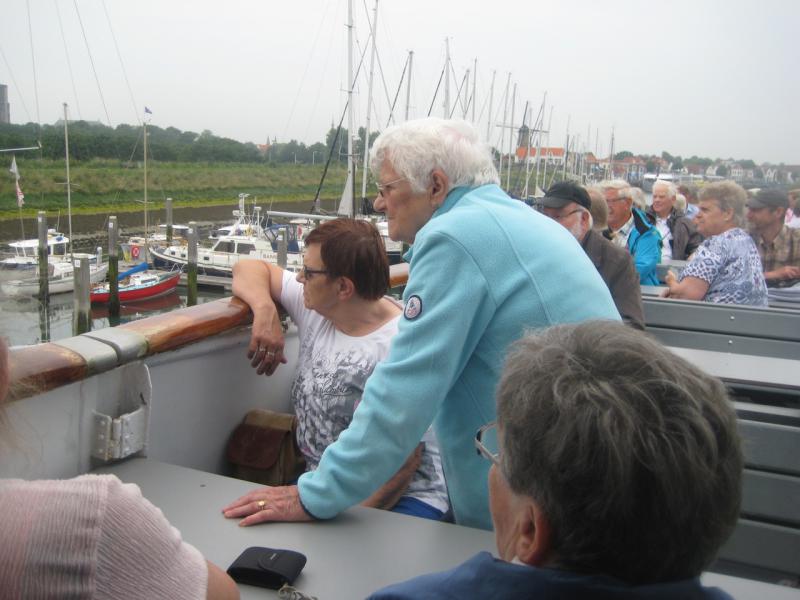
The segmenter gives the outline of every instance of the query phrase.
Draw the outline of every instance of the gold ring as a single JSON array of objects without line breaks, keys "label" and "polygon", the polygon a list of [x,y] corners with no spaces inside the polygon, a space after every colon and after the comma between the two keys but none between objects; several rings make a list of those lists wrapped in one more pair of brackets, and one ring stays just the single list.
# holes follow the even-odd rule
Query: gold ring
[{"label": "gold ring", "polygon": [[257,507],[258,505],[259,510],[264,510],[266,503],[264,500],[261,500],[257,502]]}]

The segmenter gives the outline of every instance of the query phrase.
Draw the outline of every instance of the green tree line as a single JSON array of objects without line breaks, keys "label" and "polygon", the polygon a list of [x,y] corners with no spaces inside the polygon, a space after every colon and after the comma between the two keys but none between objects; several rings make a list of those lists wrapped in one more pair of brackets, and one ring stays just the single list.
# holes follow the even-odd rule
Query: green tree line
[{"label": "green tree line", "polygon": [[[309,145],[293,140],[284,143],[273,140],[260,150],[254,143],[244,143],[228,138],[216,136],[208,129],[202,132],[182,131],[174,127],[162,128],[150,125],[148,129],[148,158],[162,162],[205,163],[283,163],[324,164],[330,154],[338,163],[346,160],[348,130],[332,128],[326,135],[325,143],[319,142]],[[121,124],[113,128],[97,122],[75,121],[69,124],[70,159],[78,162],[96,159],[106,159],[127,162],[143,160],[143,127]],[[65,153],[65,143],[63,122],[39,127],[35,122],[22,125],[12,124],[0,124],[0,148],[30,147],[41,143],[40,159],[63,160]],[[365,132],[363,126],[355,140],[355,155],[361,157]],[[374,141],[377,132],[369,137]]]}]

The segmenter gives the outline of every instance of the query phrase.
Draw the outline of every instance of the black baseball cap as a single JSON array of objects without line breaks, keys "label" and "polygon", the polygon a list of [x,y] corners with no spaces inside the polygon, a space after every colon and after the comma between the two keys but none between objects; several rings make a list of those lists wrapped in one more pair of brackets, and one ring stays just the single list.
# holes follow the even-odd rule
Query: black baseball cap
[{"label": "black baseball cap", "polygon": [[748,208],[758,209],[767,207],[772,208],[788,208],[788,195],[785,193],[778,190],[765,189],[757,192],[755,196],[747,200],[746,204]]},{"label": "black baseball cap", "polygon": [[559,182],[552,185],[546,192],[542,200],[542,206],[550,208],[562,208],[571,202],[575,202],[587,209],[591,209],[591,199],[588,193],[582,186],[569,182]]}]

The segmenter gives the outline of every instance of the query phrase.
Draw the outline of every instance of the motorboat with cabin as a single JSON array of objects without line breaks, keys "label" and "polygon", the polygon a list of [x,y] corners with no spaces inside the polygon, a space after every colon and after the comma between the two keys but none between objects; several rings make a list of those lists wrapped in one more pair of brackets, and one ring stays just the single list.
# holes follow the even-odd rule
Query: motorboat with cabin
[{"label": "motorboat with cabin", "polygon": [[[123,254],[124,260],[134,262],[140,260],[144,260],[145,254],[145,247],[152,247],[150,246],[162,247],[168,245],[167,224],[159,224],[158,230],[145,238],[144,236],[131,236],[124,242],[120,244]],[[186,245],[189,227],[186,225],[173,225],[173,241],[175,245]]]},{"label": "motorboat with cabin", "polygon": [[[232,211],[236,221],[231,225],[216,229],[210,237],[213,242],[212,247],[198,247],[197,265],[199,274],[220,277],[232,277],[233,266],[242,258],[251,258],[263,260],[275,264],[279,262],[279,241],[282,237],[286,244],[286,269],[296,271],[302,268],[302,257],[304,232],[302,224],[272,224],[265,228],[262,223],[261,208],[256,205],[249,214],[245,207],[246,194],[239,194],[239,209]],[[150,246],[149,250],[152,263],[156,268],[173,270],[184,269],[188,264],[188,247],[184,244],[174,244],[167,246]]]},{"label": "motorboat with cabin", "polygon": [[[34,269],[38,263],[38,239],[27,239],[8,243],[9,250],[0,261],[0,269]],[[66,260],[68,256],[69,238],[54,229],[48,229],[46,242],[47,246],[48,262],[52,263]]]},{"label": "motorboat with cabin", "polygon": [[[75,253],[63,260],[48,262],[48,289],[50,294],[57,294],[71,292],[75,289],[74,273],[75,269],[75,261],[84,258],[88,258],[90,283],[94,284],[103,281],[106,277],[109,267],[108,263],[102,263],[102,248],[97,248],[97,254]],[[33,276],[0,282],[0,288],[5,295],[12,297],[34,296],[39,294],[38,266],[33,272]]]}]

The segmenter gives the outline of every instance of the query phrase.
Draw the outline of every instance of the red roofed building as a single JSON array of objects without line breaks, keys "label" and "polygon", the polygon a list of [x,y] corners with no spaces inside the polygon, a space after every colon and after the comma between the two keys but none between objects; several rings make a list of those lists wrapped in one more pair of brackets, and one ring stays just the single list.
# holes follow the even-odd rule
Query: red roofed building
[{"label": "red roofed building", "polygon": [[[584,155],[584,161],[590,173],[604,173],[600,176],[617,179],[624,179],[630,182],[640,181],[643,177],[646,171],[646,161],[640,157],[632,156],[628,156],[622,159],[616,159],[610,162],[609,157],[601,158],[596,158],[593,153],[589,152]],[[610,165],[614,172],[608,174]]]},{"label": "red roofed building", "polygon": [[[543,147],[538,149],[540,151],[541,161],[548,165],[559,166],[564,164],[565,156],[565,149],[561,147]],[[524,163],[526,159],[531,163],[536,163],[537,159],[537,147],[526,148],[525,146],[517,148],[516,154],[516,163]]]}]

